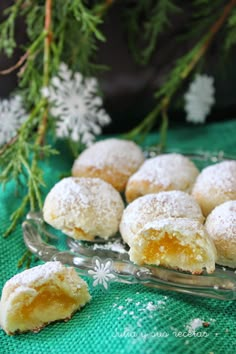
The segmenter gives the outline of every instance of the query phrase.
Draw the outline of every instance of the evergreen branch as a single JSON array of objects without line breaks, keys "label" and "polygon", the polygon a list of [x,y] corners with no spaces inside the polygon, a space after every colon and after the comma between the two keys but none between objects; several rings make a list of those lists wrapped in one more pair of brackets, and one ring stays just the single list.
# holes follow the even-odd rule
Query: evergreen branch
[{"label": "evergreen branch", "polygon": [[[86,76],[90,75],[99,69],[104,69],[93,63],[93,57],[97,49],[96,40],[105,41],[105,37],[101,32],[99,28],[103,21],[104,16],[114,1],[106,1],[101,4],[95,4],[92,8],[88,9],[83,4],[81,0],[74,0],[69,3],[67,13],[64,19],[61,20],[64,22],[64,36],[63,40],[64,53],[62,53],[62,61],[68,63],[72,70],[79,70],[82,74]],[[69,56],[65,55],[70,52]],[[67,19],[69,15],[71,19]],[[66,41],[64,41],[65,37]]]},{"label": "evergreen branch", "polygon": [[158,38],[160,34],[164,32],[164,31],[170,24],[169,17],[173,14],[181,11],[182,10],[169,0],[163,0],[157,2],[151,13],[149,18],[144,25],[144,38],[148,44],[146,48],[142,51],[141,58],[142,64],[147,64],[156,47]]},{"label": "evergreen branch", "polygon": [[17,267],[20,268],[25,264],[25,267],[28,268],[29,268],[32,261],[33,256],[34,257],[32,253],[28,250],[26,250],[21,258],[18,260]]},{"label": "evergreen branch", "polygon": [[225,38],[224,49],[227,51],[231,50],[232,48],[236,43],[236,9],[234,9],[228,19],[226,29],[226,34]]},{"label": "evergreen branch", "polygon": [[134,128],[129,132],[123,135],[126,139],[142,141],[147,133],[151,130],[155,123],[155,122],[161,111],[161,105],[159,104],[158,103],[155,107],[146,117],[139,125]]},{"label": "evergreen branch", "polygon": [[221,28],[229,16],[232,10],[236,5],[236,0],[231,0],[224,8],[222,14],[219,18],[213,25],[210,29],[203,43],[196,54],[191,61],[186,69],[182,74],[182,78],[186,78],[198,62],[203,55],[204,55],[211,43],[213,39],[218,32]]},{"label": "evergreen branch", "polygon": [[37,51],[38,47],[43,40],[47,35],[47,31],[43,31],[39,37],[35,40],[25,53],[17,62],[17,63],[7,69],[0,71],[0,75],[5,75],[9,74],[23,65],[30,55],[32,55]]},{"label": "evergreen branch", "polygon": [[27,51],[17,62],[17,63],[7,69],[0,71],[0,75],[7,75],[16,70],[23,65],[23,64],[26,60],[29,54]]},{"label": "evergreen branch", "polygon": [[0,52],[2,51],[9,57],[11,57],[16,46],[15,37],[15,22],[19,12],[19,10],[24,0],[16,0],[14,4],[6,9],[5,10],[3,14],[8,15],[5,21],[2,22],[0,26]]},{"label": "evergreen branch", "polygon": [[151,0],[141,1],[132,8],[127,11],[126,18],[128,31],[128,42],[129,46],[134,58],[138,63],[142,65],[146,65],[150,59],[155,49],[157,44],[158,38],[164,31],[164,30],[170,26],[170,17],[174,14],[179,12],[182,10],[177,6],[176,6],[172,0],[160,0],[154,4]]},{"label": "evergreen branch", "polygon": [[225,6],[221,16],[217,20],[210,28],[208,32],[193,48],[193,49],[178,60],[175,66],[170,73],[165,83],[155,94],[156,99],[160,100],[154,108],[142,122],[125,136],[132,138],[137,134],[147,134],[151,129],[160,113],[161,111],[163,116],[161,131],[161,145],[163,146],[167,129],[168,116],[167,115],[167,109],[172,98],[182,83],[190,74],[196,66],[199,61],[206,52],[215,36],[221,28],[229,16],[232,10],[236,4],[236,0],[232,0]]},{"label": "evergreen branch", "polygon": [[[43,181],[42,172],[38,166],[39,152],[40,151],[39,147],[43,142],[47,126],[47,122],[48,102],[46,98],[41,98],[28,118],[21,126],[16,137],[11,142],[11,143],[1,149],[3,160],[3,162],[6,162],[6,158],[15,151],[16,155],[13,163],[8,164],[1,177],[4,183],[7,175],[8,180],[11,176],[19,182],[20,175],[26,171],[26,177],[28,190],[20,206],[12,215],[12,222],[5,235],[9,235],[15,227],[18,221],[23,215],[28,204],[29,204],[31,210],[40,209],[42,208],[42,200],[40,191],[40,187],[44,184]],[[44,86],[48,86],[50,71],[49,72],[50,58],[51,30],[51,16],[52,0],[45,0],[45,25],[44,30],[42,33],[45,39],[44,42],[44,60],[43,81]],[[38,127],[35,141],[32,147],[28,148],[28,144],[25,142],[32,138],[32,134],[34,130],[35,125]],[[30,163],[31,159],[30,152],[33,152],[32,162]],[[33,44],[38,43],[40,35]],[[43,149],[49,153],[49,149]]]},{"label": "evergreen branch", "polygon": [[10,220],[11,218],[11,223],[10,225],[5,232],[3,236],[5,238],[9,236],[15,228],[16,227],[19,220],[20,219],[22,218],[25,212],[26,207],[29,202],[29,194],[27,194],[23,199],[19,208],[12,214]]},{"label": "evergreen branch", "polygon": [[160,133],[160,144],[159,142],[160,147],[160,151],[161,151],[165,148],[166,144],[167,137],[168,121],[168,113],[169,101],[168,99],[164,99],[162,102],[162,109],[161,113],[162,117],[162,121]]},{"label": "evergreen branch", "polygon": [[93,33],[97,39],[101,41],[105,41],[105,38],[101,31],[98,29],[98,25],[102,24],[102,20],[100,16],[96,16],[93,12],[94,11],[89,11],[83,4],[81,0],[73,0],[70,6],[75,18],[77,22],[81,24],[81,28],[82,32],[86,34]]},{"label": "evergreen branch", "polygon": [[[50,47],[52,40],[51,24],[52,18],[52,0],[46,0],[45,9],[45,20],[44,29],[47,34],[44,41],[44,59],[43,64],[44,62],[43,75],[43,87],[48,87],[49,83],[49,77],[50,73],[49,69],[50,59]],[[48,102],[46,102],[43,115],[38,128],[38,134],[36,142],[36,144],[42,145],[46,133],[48,118]]]}]

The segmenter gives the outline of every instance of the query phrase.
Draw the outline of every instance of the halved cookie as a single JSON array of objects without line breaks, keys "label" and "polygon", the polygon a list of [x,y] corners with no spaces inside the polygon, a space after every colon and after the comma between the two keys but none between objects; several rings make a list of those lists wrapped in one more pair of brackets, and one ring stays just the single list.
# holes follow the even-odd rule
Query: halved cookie
[{"label": "halved cookie", "polygon": [[70,318],[72,314],[86,304],[90,299],[87,284],[80,278],[72,267],[67,268],[59,262],[48,262],[43,265],[38,266],[24,271],[16,275],[5,283],[2,293],[0,311],[0,320],[1,326],[7,334],[13,334],[17,332],[34,331],[38,331],[43,327],[49,323],[58,320],[66,319]]},{"label": "halved cookie", "polygon": [[194,274],[200,274],[205,267],[208,273],[212,273],[215,269],[216,253],[215,246],[205,230],[203,225],[197,221],[185,218],[173,219],[175,218],[168,218],[155,221],[149,223],[144,226],[133,239],[129,251],[131,261],[138,264],[160,265],[166,267],[190,272]]},{"label": "halved cookie", "polygon": [[144,227],[146,223],[160,219],[172,217],[177,218],[188,218],[196,220],[203,223],[204,219],[200,207],[192,196],[182,191],[165,191],[159,193],[146,195],[135,200],[126,207],[123,213],[120,225],[120,232],[125,242],[129,244],[132,242],[133,237]]}]

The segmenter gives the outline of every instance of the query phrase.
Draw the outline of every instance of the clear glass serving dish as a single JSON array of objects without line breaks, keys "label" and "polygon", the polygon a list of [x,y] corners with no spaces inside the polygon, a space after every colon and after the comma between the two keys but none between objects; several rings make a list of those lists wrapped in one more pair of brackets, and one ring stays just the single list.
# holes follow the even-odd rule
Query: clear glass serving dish
[{"label": "clear glass serving dish", "polygon": [[[52,228],[43,221],[42,213],[34,213],[32,212],[27,215],[27,219],[22,224],[24,241],[28,249],[39,258],[44,261],[59,261],[67,265],[75,267],[80,275],[92,277],[94,286],[100,285],[107,289],[110,283],[115,281],[123,283],[132,284],[137,283],[152,287],[200,296],[224,300],[236,300],[236,270],[220,266],[216,266],[216,270],[211,275],[204,272],[200,275],[194,275],[161,267],[153,266],[138,266],[129,261],[128,249],[126,245],[122,243],[121,237],[118,235],[106,242],[98,238],[93,242],[78,241],[68,237],[57,230]],[[236,159],[232,156],[225,155],[223,152],[213,153],[198,151],[192,153],[183,151],[175,150],[173,151],[181,153],[191,158],[200,169],[208,165],[228,159]],[[154,156],[159,152],[151,148],[146,152],[148,156]]]}]

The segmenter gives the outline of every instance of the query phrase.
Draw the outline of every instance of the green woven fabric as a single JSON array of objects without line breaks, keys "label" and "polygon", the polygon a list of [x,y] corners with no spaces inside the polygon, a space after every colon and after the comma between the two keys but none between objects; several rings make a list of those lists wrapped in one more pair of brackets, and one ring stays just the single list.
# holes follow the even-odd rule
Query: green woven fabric
[{"label": "green woven fabric", "polygon": [[[65,354],[78,353],[82,354],[97,353],[113,354],[130,353],[138,354],[159,353],[219,353],[232,354],[236,353],[236,328],[235,301],[230,302],[203,298],[171,292],[148,288],[138,285],[131,285],[112,283],[107,293],[92,287],[90,282],[92,300],[83,310],[75,314],[70,321],[51,324],[37,334],[30,333],[10,337],[0,330],[0,352],[5,354],[14,353],[42,354],[46,353]],[[177,129],[169,132],[167,146],[192,150],[199,149],[213,151],[224,150],[228,153],[236,155],[236,120],[227,122],[195,127],[191,126]],[[21,225],[18,225],[14,233],[7,239],[0,238],[0,290],[8,279],[18,272],[16,264],[23,252],[24,248],[22,237]],[[61,174],[69,170],[73,161],[68,160],[65,149],[64,154],[65,158],[57,156],[42,165],[44,170],[47,183],[46,193],[59,178]],[[14,184],[9,184],[6,190],[0,194],[1,205],[0,214],[0,235],[9,224],[9,216],[19,203],[19,199],[14,193]],[[202,327],[197,330],[195,336],[188,337],[188,327],[194,319],[198,318],[209,323],[209,327]],[[147,144],[154,144],[158,136],[152,133],[147,140]]]}]

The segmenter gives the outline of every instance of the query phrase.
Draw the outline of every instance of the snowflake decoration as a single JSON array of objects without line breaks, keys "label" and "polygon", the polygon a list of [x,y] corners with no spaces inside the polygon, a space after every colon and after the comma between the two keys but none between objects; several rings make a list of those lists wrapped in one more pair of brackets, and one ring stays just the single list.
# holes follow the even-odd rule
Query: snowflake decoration
[{"label": "snowflake decoration", "polygon": [[206,75],[200,75],[198,74],[190,85],[188,92],[184,95],[185,103],[185,110],[187,114],[186,120],[190,122],[197,123],[204,123],[206,118],[210,111],[212,106],[215,102],[214,93],[215,93],[214,84],[214,79]]},{"label": "snowflake decoration", "polygon": [[58,76],[52,78],[51,85],[49,88],[43,87],[42,94],[47,97],[52,104],[51,113],[53,117],[58,118],[56,122],[56,135],[60,138],[69,138],[76,142],[80,141],[87,146],[91,145],[95,138],[95,136],[101,133],[101,126],[108,124],[111,120],[110,118],[102,107],[102,99],[97,95],[98,89],[98,84],[96,78],[85,78],[78,72],[73,74],[71,70],[69,70],[66,64],[62,63],[59,68]]},{"label": "snowflake decoration", "polygon": [[105,260],[103,263],[102,260],[100,258],[96,257],[94,263],[95,263],[94,270],[90,270],[89,269],[88,274],[92,275],[93,279],[94,279],[93,286],[102,285],[107,291],[108,287],[108,284],[111,280],[115,278],[115,276],[111,273],[112,269],[112,261],[110,260]]},{"label": "snowflake decoration", "polygon": [[22,100],[20,96],[16,96],[9,99],[0,100],[0,119],[1,123],[0,128],[0,146],[6,143],[13,137],[16,135],[17,131],[23,122],[26,120],[27,116],[25,111],[22,105]]}]

